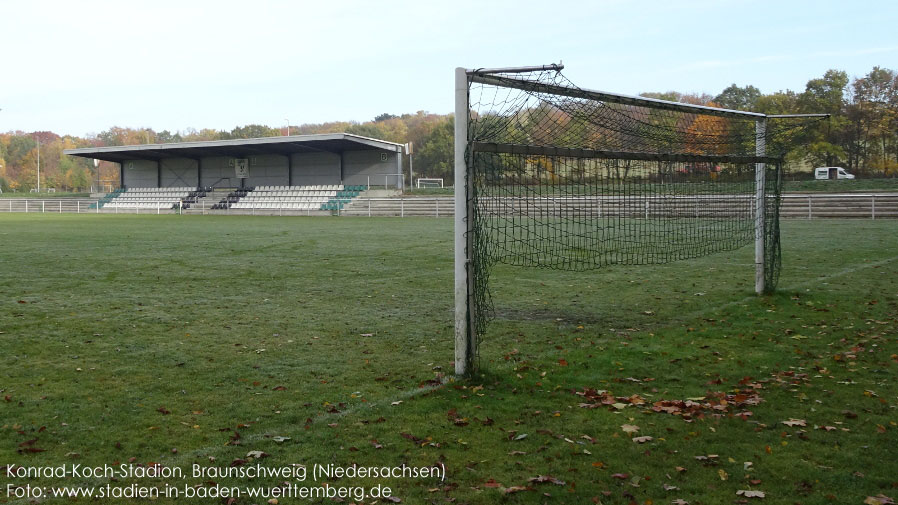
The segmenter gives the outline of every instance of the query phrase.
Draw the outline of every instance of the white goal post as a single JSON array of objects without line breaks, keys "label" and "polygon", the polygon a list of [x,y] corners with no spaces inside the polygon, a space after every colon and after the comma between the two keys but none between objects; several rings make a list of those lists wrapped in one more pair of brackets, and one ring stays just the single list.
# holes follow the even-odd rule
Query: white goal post
[{"label": "white goal post", "polygon": [[416,187],[420,189],[421,188],[444,188],[443,178],[417,178],[416,181]]}]

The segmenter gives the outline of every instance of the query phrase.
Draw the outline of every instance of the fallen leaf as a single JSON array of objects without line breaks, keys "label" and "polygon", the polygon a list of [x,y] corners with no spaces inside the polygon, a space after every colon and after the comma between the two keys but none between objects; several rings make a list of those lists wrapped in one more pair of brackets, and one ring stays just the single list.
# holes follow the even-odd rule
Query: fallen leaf
[{"label": "fallen leaf", "polygon": [[804,427],[807,425],[805,420],[801,419],[795,419],[791,418],[787,421],[782,421],[782,424],[792,427],[799,426]]},{"label": "fallen leaf", "polygon": [[738,490],[735,494],[749,498],[765,498],[765,494],[763,491],[745,490]]},{"label": "fallen leaf", "polygon": [[529,479],[528,478],[528,482],[540,484],[547,483],[556,484],[554,485],[564,486],[565,482],[551,476],[547,476],[539,475],[539,476]]},{"label": "fallen leaf", "polygon": [[883,494],[880,494],[876,496],[867,496],[863,503],[866,505],[893,505],[895,504],[894,500],[890,497]]},{"label": "fallen leaf", "polygon": [[637,437],[633,437],[632,440],[635,442],[640,444],[653,440],[653,437],[649,436],[641,436]]},{"label": "fallen leaf", "polygon": [[636,425],[626,424],[625,424],[621,426],[621,428],[625,433],[635,433],[639,431],[640,427]]}]

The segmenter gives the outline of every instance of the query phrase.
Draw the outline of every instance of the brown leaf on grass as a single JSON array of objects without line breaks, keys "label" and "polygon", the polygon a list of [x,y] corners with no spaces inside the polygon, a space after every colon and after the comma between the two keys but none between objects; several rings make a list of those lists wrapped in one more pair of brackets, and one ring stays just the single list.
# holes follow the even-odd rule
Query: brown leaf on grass
[{"label": "brown leaf on grass", "polygon": [[498,482],[491,478],[491,479],[487,480],[483,485],[483,487],[490,488],[498,488],[503,487],[501,483]]},{"label": "brown leaf on grass", "polygon": [[640,427],[636,425],[626,424],[625,424],[621,426],[622,431],[626,433],[635,433],[639,431]]},{"label": "brown leaf on grass", "polygon": [[791,418],[787,421],[782,421],[782,424],[792,427],[798,426],[803,427],[807,426],[806,421],[802,419],[797,419]]},{"label": "brown leaf on grass", "polygon": [[372,439],[371,442],[372,446],[376,449],[381,449],[383,448],[382,444],[379,443],[377,439]]},{"label": "brown leaf on grass", "polygon": [[880,494],[876,496],[867,496],[863,503],[866,505],[893,505],[895,504],[894,500],[890,497],[883,494]]},{"label": "brown leaf on grass", "polygon": [[241,459],[237,458],[232,461],[230,465],[232,467],[237,467],[245,465],[248,461],[244,459]]},{"label": "brown leaf on grass", "polygon": [[419,388],[434,387],[442,385],[441,377],[438,376],[434,378],[422,381],[419,384]]},{"label": "brown leaf on grass", "polygon": [[629,478],[629,474],[625,473],[616,473],[611,475],[611,477],[616,479],[625,480]]},{"label": "brown leaf on grass", "polygon": [[564,359],[559,359],[558,362],[559,365],[562,366],[568,366],[568,362]]},{"label": "brown leaf on grass", "polygon": [[638,437],[634,437],[631,439],[635,442],[640,444],[654,440],[653,439],[653,437],[649,436],[640,436]]},{"label": "brown leaf on grass", "polygon": [[273,388],[271,389],[274,391],[284,391],[288,388],[284,387],[286,386],[280,385]]},{"label": "brown leaf on grass", "polygon": [[549,483],[561,486],[565,486],[565,482],[558,479],[554,477],[545,475],[539,475],[539,476],[528,479],[528,482],[538,484],[542,484]]},{"label": "brown leaf on grass", "polygon": [[425,440],[414,436],[408,433],[402,432],[404,433],[400,433],[401,436],[417,444],[421,444],[421,443],[425,442]]},{"label": "brown leaf on grass", "polygon": [[37,442],[39,440],[35,438],[18,444],[18,447],[22,447],[31,446]]},{"label": "brown leaf on grass", "polygon": [[469,424],[467,418],[459,417],[455,408],[453,408],[448,411],[447,416],[448,420],[457,426],[463,427]]},{"label": "brown leaf on grass", "polygon": [[[658,400],[651,404],[651,411],[681,416],[685,420],[689,421],[695,418],[701,418],[709,414],[719,417],[731,413],[731,409],[738,412],[746,412],[745,407],[759,404],[762,400],[755,388],[738,390],[734,392],[709,392],[706,396],[697,398],[688,398],[684,400]],[[584,397],[585,401],[578,405],[582,408],[590,408],[609,407],[620,411],[627,406],[639,406],[647,403],[643,398],[635,394],[628,397],[615,396],[609,391],[586,388],[581,391],[574,392],[579,396]],[[745,418],[748,414],[739,416]]]},{"label": "brown leaf on grass", "polygon": [[681,499],[676,499],[671,502],[672,504],[673,505],[689,505],[689,502]]},{"label": "brown leaf on grass", "polygon": [[161,406],[155,410],[163,415],[168,415],[172,412],[163,406]]},{"label": "brown leaf on grass", "polygon": [[765,492],[761,491],[749,490],[737,490],[736,493],[737,495],[746,497],[747,498],[765,498]]},{"label": "brown leaf on grass", "polygon": [[512,494],[524,491],[532,490],[532,488],[523,486],[513,486],[506,488],[502,488],[502,493],[508,495],[508,494]]}]

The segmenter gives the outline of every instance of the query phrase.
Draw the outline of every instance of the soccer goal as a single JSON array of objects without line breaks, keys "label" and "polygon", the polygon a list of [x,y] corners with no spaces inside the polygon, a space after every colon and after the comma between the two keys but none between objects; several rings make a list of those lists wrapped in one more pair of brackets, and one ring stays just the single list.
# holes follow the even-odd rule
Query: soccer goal
[{"label": "soccer goal", "polygon": [[777,283],[780,266],[779,207],[784,155],[809,123],[826,115],[776,116],[596,91],[576,87],[561,74],[562,65],[501,69],[456,69],[455,152],[455,370],[461,376],[473,371],[479,342],[493,311],[489,287],[490,269],[497,264],[588,272],[613,265],[659,264],[732,250],[755,243],[755,288],[758,293],[770,292]]},{"label": "soccer goal", "polygon": [[417,188],[443,188],[444,186],[442,178],[417,178],[416,181]]}]

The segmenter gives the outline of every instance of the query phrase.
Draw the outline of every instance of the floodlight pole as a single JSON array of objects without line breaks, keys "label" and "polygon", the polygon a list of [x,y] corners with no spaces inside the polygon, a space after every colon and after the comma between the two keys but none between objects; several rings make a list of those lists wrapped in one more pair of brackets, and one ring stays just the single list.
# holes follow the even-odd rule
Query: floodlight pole
[{"label": "floodlight pole", "polygon": [[[755,290],[757,294],[762,294],[769,288],[765,285],[766,269],[772,267],[765,264],[766,193],[766,163],[755,163],[755,170],[756,193],[755,202]],[[767,117],[756,120],[756,156],[761,157],[766,157],[766,139]]]},{"label": "floodlight pole", "polygon": [[472,238],[468,203],[470,199],[468,171],[466,153],[468,136],[467,121],[469,112],[468,75],[465,68],[456,68],[455,73],[454,159],[455,224],[454,228],[455,314],[455,374],[464,377],[472,372],[474,355],[476,356],[476,337],[473,333],[469,283],[470,279],[469,242]]}]

